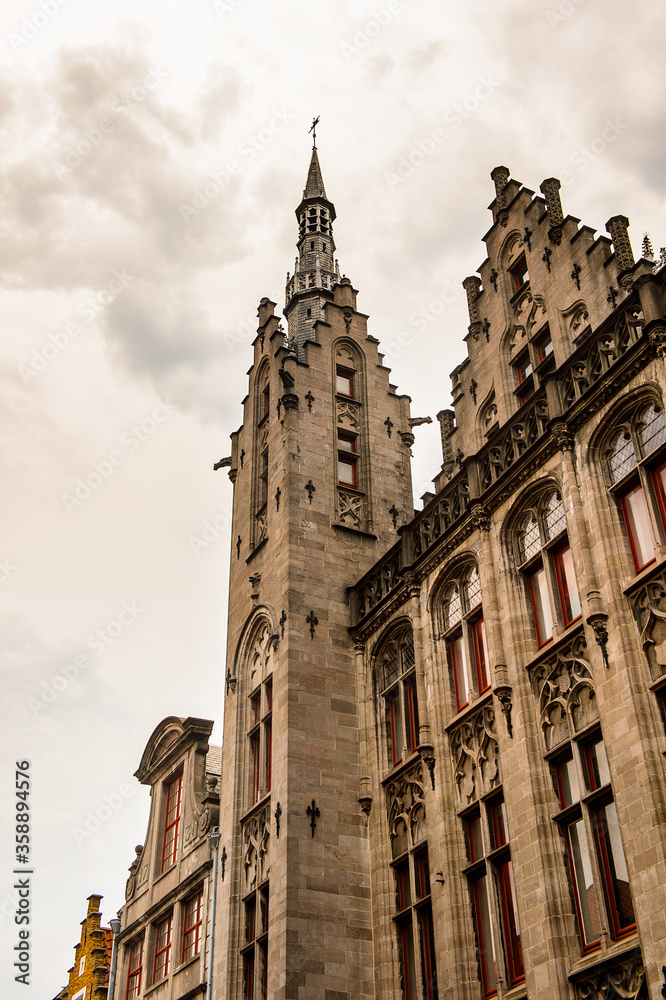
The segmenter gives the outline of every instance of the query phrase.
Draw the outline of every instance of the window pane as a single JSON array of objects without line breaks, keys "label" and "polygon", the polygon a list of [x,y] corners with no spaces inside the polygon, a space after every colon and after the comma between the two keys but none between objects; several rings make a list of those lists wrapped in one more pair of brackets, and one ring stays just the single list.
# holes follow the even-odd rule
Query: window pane
[{"label": "window pane", "polygon": [[616,934],[636,924],[629,884],[629,879],[621,841],[615,805],[612,801],[611,803],[597,813],[597,835],[601,867]]},{"label": "window pane", "polygon": [[351,372],[347,372],[341,369],[338,369],[336,375],[336,393],[352,397],[353,395],[353,376]]},{"label": "window pane", "polygon": [[416,985],[416,971],[414,957],[412,923],[411,918],[398,924],[398,929],[400,952],[401,973],[403,996],[406,1000],[417,1000]]},{"label": "window pane", "polygon": [[356,450],[356,439],[346,435],[338,434],[338,449],[341,450],[354,453]]},{"label": "window pane", "polygon": [[410,630],[404,637],[401,647],[402,669],[403,673],[409,670],[415,663],[415,657],[413,636]]},{"label": "window pane", "polygon": [[340,483],[353,487],[356,485],[355,468],[355,463],[339,458],[338,461],[338,478]]},{"label": "window pane", "polygon": [[622,502],[636,570],[639,571],[655,558],[654,537],[645,498],[642,487],[638,485],[623,496]]},{"label": "window pane", "polygon": [[417,698],[415,681],[413,679],[405,683],[404,695],[406,718],[407,747],[410,752],[414,752],[418,746],[419,738],[419,727]]},{"label": "window pane", "polygon": [[428,856],[427,848],[415,855],[415,877],[416,895],[417,899],[423,899],[430,894],[430,878]]},{"label": "window pane", "polygon": [[522,561],[525,561],[537,554],[540,548],[541,544],[538,524],[534,514],[530,514],[523,523],[519,537],[519,545]]},{"label": "window pane", "polygon": [[555,563],[561,606],[564,618],[564,624],[568,625],[581,615],[581,608],[574,571],[573,558],[569,544],[559,549],[555,555]]},{"label": "window pane", "polygon": [[664,420],[663,412],[660,408],[653,406],[649,406],[641,415],[640,420],[642,424],[640,432],[641,441],[644,455],[648,455],[666,440],[666,424]]},{"label": "window pane", "polygon": [[599,740],[598,742],[583,746],[583,758],[585,770],[585,774],[588,791],[594,791],[610,783],[610,775],[607,758],[603,741]]},{"label": "window pane", "polygon": [[538,645],[542,646],[552,638],[552,629],[553,621],[545,569],[541,565],[536,571],[530,574],[528,578],[536,628]]},{"label": "window pane", "polygon": [[480,814],[477,812],[465,820],[465,826],[468,854],[470,863],[480,860],[484,855],[484,851],[483,834]]},{"label": "window pane", "polygon": [[409,868],[408,860],[395,867],[394,871],[396,883],[396,909],[399,913],[411,905],[411,894]]},{"label": "window pane", "polygon": [[485,626],[482,618],[474,622],[472,626],[476,672],[478,687],[478,692],[481,693],[488,689],[490,685],[490,680],[488,666],[489,659],[486,641]]},{"label": "window pane", "polygon": [[456,584],[447,591],[444,602],[444,609],[445,631],[452,627],[461,620],[461,613],[462,615],[460,595]]},{"label": "window pane", "polygon": [[395,641],[390,643],[385,653],[383,661],[384,671],[384,685],[388,686],[396,680],[400,672],[399,668],[398,645]]},{"label": "window pane", "polygon": [[469,703],[469,693],[468,674],[463,636],[460,633],[450,644],[451,655],[457,704],[458,711]]},{"label": "window pane", "polygon": [[578,776],[574,760],[570,759],[560,764],[557,768],[557,780],[561,807],[564,809],[580,800],[580,790]]},{"label": "window pane", "polygon": [[271,791],[272,763],[272,721],[269,719],[264,725],[265,749],[265,792]]},{"label": "window pane", "polygon": [[566,517],[563,500],[557,493],[553,493],[550,497],[546,505],[545,511],[546,533],[548,540],[555,538],[566,526]]},{"label": "window pane", "polygon": [[185,908],[183,924],[183,941],[182,960],[183,962],[199,954],[202,917],[202,906],[203,894],[200,892],[187,902]]},{"label": "window pane", "polygon": [[498,867],[498,877],[500,892],[503,930],[506,949],[509,978],[511,986],[523,978],[524,972],[521,945],[511,861],[507,862]]},{"label": "window pane", "polygon": [[253,1000],[254,974],[254,954],[253,950],[244,958],[244,1000]]},{"label": "window pane", "polygon": [[429,907],[418,910],[419,941],[421,954],[421,969],[423,993],[425,1000],[437,1000],[437,984],[435,962],[434,938],[431,915]]},{"label": "window pane", "polygon": [[252,774],[252,778],[251,803],[257,802],[259,795],[260,761],[260,742],[258,734],[254,734],[250,739],[250,747]]},{"label": "window pane", "polygon": [[633,443],[629,431],[626,430],[619,433],[613,441],[611,445],[611,451],[609,455],[609,462],[611,474],[613,482],[617,482],[621,479],[636,466],[637,462]]},{"label": "window pane", "polygon": [[493,803],[488,806],[489,821],[491,837],[491,847],[494,851],[508,843],[508,838],[506,818],[506,810],[504,801],[500,800]]},{"label": "window pane", "polygon": [[470,610],[480,603],[481,599],[481,589],[479,576],[477,568],[475,566],[468,574],[465,584],[465,591],[466,609]]},{"label": "window pane", "polygon": [[402,757],[402,752],[403,738],[398,688],[395,688],[385,696],[386,700],[386,712],[387,732],[389,747],[389,762],[393,765],[399,763]]},{"label": "window pane", "polygon": [[585,827],[582,818],[567,828],[567,841],[574,885],[578,923],[583,945],[587,946],[599,940],[601,927],[597,898]]},{"label": "window pane", "polygon": [[666,528],[666,462],[653,472],[653,479],[655,484],[662,522]]},{"label": "window pane", "polygon": [[496,954],[492,932],[488,896],[487,875],[480,878],[473,882],[472,889],[474,899],[475,919],[475,926],[481,971],[484,996],[488,996],[496,992],[497,986]]}]

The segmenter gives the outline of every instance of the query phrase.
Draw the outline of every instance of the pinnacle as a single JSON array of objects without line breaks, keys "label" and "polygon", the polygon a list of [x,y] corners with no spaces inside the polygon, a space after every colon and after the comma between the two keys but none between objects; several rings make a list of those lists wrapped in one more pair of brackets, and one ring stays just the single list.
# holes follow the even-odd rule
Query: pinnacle
[{"label": "pinnacle", "polygon": [[313,146],[312,155],[306,185],[303,194],[303,199],[316,198],[321,198],[328,200],[326,194],[320,166],[318,158],[316,146]]}]

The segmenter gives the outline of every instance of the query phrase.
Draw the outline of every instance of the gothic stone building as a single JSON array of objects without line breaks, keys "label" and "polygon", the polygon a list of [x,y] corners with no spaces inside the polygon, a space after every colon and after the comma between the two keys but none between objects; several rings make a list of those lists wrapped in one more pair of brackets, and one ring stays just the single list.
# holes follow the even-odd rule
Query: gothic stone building
[{"label": "gothic stone building", "polygon": [[[664,275],[650,260],[635,261],[622,215],[608,221],[609,240],[562,211],[557,179],[543,181],[541,198],[496,167],[486,259],[465,284],[470,315],[466,358],[453,373],[453,409],[439,413],[444,461],[421,511],[413,512],[409,399],[397,392],[348,278],[339,276],[332,231],[334,216],[314,149],[304,195],[296,212],[299,230],[296,270],[287,280],[284,330],[273,302],[262,298],[243,421],[225,464],[235,485],[219,828],[228,864],[219,882],[212,995],[220,1000],[478,1000],[496,996],[505,1000],[657,1000],[666,961],[666,735],[666,426],[663,407],[666,336]],[[168,834],[168,784],[156,805],[155,850]],[[153,941],[159,929],[148,912],[127,947]],[[119,997],[130,1000],[149,994],[153,976],[136,991],[126,974]]]},{"label": "gothic stone building", "polygon": [[99,906],[103,896],[94,894],[87,898],[87,913],[81,924],[80,938],[74,947],[74,964],[68,971],[68,984],[60,990],[54,1000],[106,1000],[112,947],[112,932],[110,927],[102,927],[101,922],[102,917]]}]

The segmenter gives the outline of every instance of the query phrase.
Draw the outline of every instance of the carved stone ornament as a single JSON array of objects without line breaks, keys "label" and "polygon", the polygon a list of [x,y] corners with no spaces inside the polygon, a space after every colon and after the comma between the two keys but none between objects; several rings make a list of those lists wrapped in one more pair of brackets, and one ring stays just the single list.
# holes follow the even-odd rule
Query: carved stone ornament
[{"label": "carved stone ornament", "polygon": [[244,892],[249,892],[268,877],[270,869],[269,849],[270,845],[270,806],[268,802],[262,809],[252,815],[243,827],[242,838],[242,854],[244,877]]},{"label": "carved stone ornament", "polygon": [[666,574],[663,573],[642,586],[633,597],[633,612],[640,632],[642,647],[646,658],[652,682],[666,674]]},{"label": "carved stone ornament", "polygon": [[498,743],[494,712],[492,706],[487,704],[464,721],[450,734],[451,748],[453,758],[454,776],[457,792],[458,806],[462,808],[498,786],[501,780],[500,773]]},{"label": "carved stone ornament", "polygon": [[397,857],[410,847],[420,842],[426,835],[426,819],[424,781],[424,767],[422,761],[418,761],[415,765],[388,783],[385,790],[386,794],[389,831],[393,857]]},{"label": "carved stone ornament", "polygon": [[648,334],[650,345],[653,352],[657,357],[664,358],[666,355],[666,328],[660,325],[649,328]]},{"label": "carved stone ornament", "polygon": [[363,504],[363,497],[340,488],[338,491],[338,504],[339,508],[338,517],[340,523],[351,527],[362,528]]},{"label": "carved stone ornament", "polygon": [[571,340],[575,340],[581,333],[589,327],[590,323],[588,309],[584,302],[579,302],[572,307],[572,311],[568,311],[564,314],[567,320]]},{"label": "carved stone ornament", "polygon": [[350,427],[359,429],[360,423],[358,405],[345,401],[339,401],[336,403],[337,419],[337,424],[343,424],[347,423]]},{"label": "carved stone ornament", "polygon": [[541,328],[548,320],[545,302],[542,296],[532,294],[530,290],[526,289],[525,294],[512,306],[514,329],[511,344],[511,350],[515,347],[518,339],[529,338],[534,331]]},{"label": "carved stone ornament", "polygon": [[512,711],[512,688],[507,685],[502,686],[495,686],[494,693],[497,699],[500,703],[501,710],[505,716],[507,731],[509,738],[513,738]]},{"label": "carved stone ornament", "polygon": [[635,1000],[648,1000],[647,986],[644,965],[639,957],[631,957],[610,966],[594,972],[592,976],[575,984],[576,1000]]},{"label": "carved stone ornament", "polygon": [[541,727],[547,751],[552,749],[594,721],[598,716],[595,692],[590,665],[587,659],[587,646],[583,636],[579,636],[569,644],[533,668],[530,679],[537,702]]},{"label": "carved stone ornament", "polygon": [[135,849],[136,855],[129,869],[129,876],[126,883],[125,892],[125,900],[128,901],[133,897],[137,886],[137,873],[139,869],[143,852],[143,845],[137,845]]}]

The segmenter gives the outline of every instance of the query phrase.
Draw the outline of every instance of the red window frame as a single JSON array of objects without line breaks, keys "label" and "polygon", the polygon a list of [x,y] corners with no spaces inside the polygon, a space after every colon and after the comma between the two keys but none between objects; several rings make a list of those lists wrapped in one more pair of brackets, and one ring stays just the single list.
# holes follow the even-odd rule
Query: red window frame
[{"label": "red window frame", "polygon": [[[355,398],[354,391],[354,372],[341,366],[336,366],[336,394],[348,398]],[[345,392],[340,389],[338,379],[347,379],[349,386],[349,393]]]},{"label": "red window frame", "polygon": [[128,974],[126,996],[126,1000],[136,1000],[141,992],[141,985],[143,961],[143,937],[129,945],[128,968]]},{"label": "red window frame", "polygon": [[[457,708],[459,712],[469,704],[470,689],[463,634],[462,630],[453,635],[449,641],[449,646],[451,657]],[[466,700],[462,700],[463,696]]]},{"label": "red window frame", "polygon": [[155,951],[153,967],[153,984],[157,983],[168,976],[171,949],[172,935],[173,913],[170,913],[168,916],[155,925]]},{"label": "red window frame", "polygon": [[398,912],[401,912],[412,905],[409,866],[408,859],[394,866],[396,884],[396,904]]},{"label": "red window frame", "polygon": [[502,919],[507,959],[507,970],[509,977],[509,985],[512,987],[523,981],[525,977],[521,943],[515,911],[512,864],[510,859],[497,867],[498,880]]},{"label": "red window frame", "polygon": [[427,848],[419,851],[415,856],[415,884],[417,900],[421,900],[430,895],[430,879],[428,853]]},{"label": "red window frame", "polygon": [[419,744],[419,729],[418,708],[415,678],[411,677],[405,680],[403,690],[405,699],[406,719],[407,726],[406,733],[408,739],[407,743],[408,749],[415,753]]},{"label": "red window frame", "polygon": [[[340,432],[338,434],[338,479],[339,485],[347,487],[356,488],[357,484],[357,471],[356,436]],[[350,476],[351,482],[347,482],[341,475],[341,464],[347,467],[350,471]],[[350,448],[344,449],[340,447],[340,442],[344,442],[350,445]]]},{"label": "red window frame", "polygon": [[520,259],[509,269],[514,287],[514,291],[518,291],[528,283],[529,279],[529,274],[525,256],[521,255]]},{"label": "red window frame", "polygon": [[467,848],[470,864],[482,860],[485,855],[483,837],[483,831],[481,821],[480,812],[478,809],[466,816],[464,821],[466,837]]},{"label": "red window frame", "polygon": [[496,957],[491,925],[490,906],[488,895],[488,876],[484,868],[483,874],[478,877],[471,883],[471,887],[474,905],[474,921],[477,938],[483,993],[484,999],[497,996],[497,978]]},{"label": "red window frame", "polygon": [[165,810],[165,818],[161,867],[161,873],[175,863],[178,849],[179,831],[182,791],[182,770],[176,777],[171,780],[167,786],[167,794]]},{"label": "red window frame", "polygon": [[508,834],[506,818],[506,811],[503,798],[499,798],[488,804],[488,813],[491,841],[491,849],[496,850],[508,844]]},{"label": "red window frame", "polygon": [[612,846],[607,822],[605,818],[606,810],[615,803],[611,800],[593,811],[593,826],[604,890],[607,906],[613,927],[614,937],[618,940],[627,936],[635,931],[636,925],[630,887],[628,881],[626,890],[631,904],[633,920],[625,924],[620,922],[620,911],[616,901],[620,891],[616,884],[620,881],[613,873],[614,865],[611,864],[612,852]]},{"label": "red window frame", "polygon": [[200,950],[202,920],[203,910],[203,889],[198,892],[185,901],[183,913],[183,937],[181,962],[184,962],[198,955]]},{"label": "red window frame", "polygon": [[[531,599],[538,646],[540,648],[552,641],[553,635],[552,631],[553,623],[551,619],[549,635],[542,635],[542,631],[547,631],[547,621],[544,614],[543,620],[540,611],[549,612],[552,620],[552,609],[550,605],[548,584],[545,565],[540,560],[530,571],[527,576]],[[535,591],[535,583],[542,573],[543,574],[544,586]],[[542,598],[545,598],[546,604],[544,605]]]},{"label": "red window frame", "polygon": [[268,485],[269,457],[268,448],[265,448],[262,452],[260,457],[261,465],[261,469],[259,478],[260,482],[260,507],[267,505],[268,495]]},{"label": "red window frame", "polygon": [[524,354],[519,360],[515,362],[515,367],[518,377],[519,384],[522,384],[528,380],[533,374],[533,367],[529,354]]},{"label": "red window frame", "polygon": [[[640,572],[655,561],[655,545],[654,532],[644,491],[641,482],[633,485],[622,494],[620,498],[626,527],[636,572]],[[639,555],[639,549],[637,525],[635,518],[637,514],[642,518],[652,540],[652,556],[642,563]],[[637,505],[627,503],[629,497],[641,498]]]},{"label": "red window frame", "polygon": [[400,714],[400,693],[397,685],[385,694],[385,698],[387,721],[391,743],[391,749],[393,766],[397,766],[402,760],[402,749],[403,733]]},{"label": "red window frame", "polygon": [[557,579],[560,603],[566,628],[580,618],[582,612],[573,562],[573,555],[568,542],[555,550],[553,555]]},{"label": "red window frame", "polygon": [[254,949],[244,956],[244,977],[245,981],[244,986],[244,1000],[253,1000],[254,960]]},{"label": "red window frame", "polygon": [[421,949],[423,966],[425,993],[425,1000],[435,1000],[436,994],[436,978],[434,974],[434,964],[433,960],[434,950],[434,939],[432,919],[429,907],[423,907],[417,911],[420,928]]},{"label": "red window frame", "polygon": [[250,748],[252,768],[252,791],[251,804],[257,803],[259,797],[260,779],[260,735],[258,730],[250,734]]},{"label": "red window frame", "polygon": [[539,363],[545,361],[547,357],[551,356],[553,352],[553,345],[549,330],[547,329],[536,340],[535,345],[539,359]]},{"label": "red window frame", "polygon": [[[565,829],[565,838],[573,891],[576,915],[581,943],[584,954],[600,949],[601,918],[598,907],[593,869],[591,865],[590,852],[582,816],[579,817],[567,825]],[[593,874],[593,881],[591,885],[591,892],[587,892],[588,887],[580,885],[579,870],[575,860],[571,837],[571,830],[581,824],[585,837],[585,843],[588,864]],[[595,928],[591,928],[591,934],[589,938],[586,928],[581,899],[583,889],[586,893],[586,903],[591,922],[596,917],[599,929],[597,936],[593,936]]]},{"label": "red window frame", "polygon": [[272,719],[270,715],[264,724],[265,748],[265,774],[266,792],[271,791],[272,773]]},{"label": "red window frame", "polygon": [[486,644],[485,624],[482,616],[473,621],[471,626],[473,639],[475,663],[478,687],[478,693],[481,694],[488,690],[491,686],[488,665],[487,642]]},{"label": "red window frame", "polygon": [[411,916],[398,923],[398,932],[400,940],[400,949],[402,964],[404,1000],[415,1000],[417,995],[416,986],[416,969]]},{"label": "red window frame", "polygon": [[651,475],[654,486],[663,527],[666,529],[666,462],[663,462],[652,471]]}]

